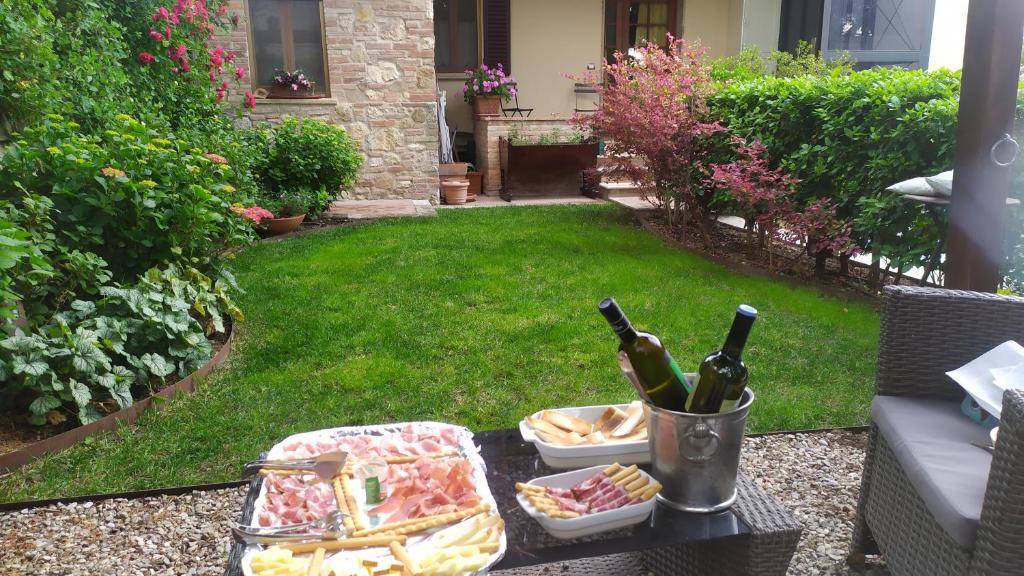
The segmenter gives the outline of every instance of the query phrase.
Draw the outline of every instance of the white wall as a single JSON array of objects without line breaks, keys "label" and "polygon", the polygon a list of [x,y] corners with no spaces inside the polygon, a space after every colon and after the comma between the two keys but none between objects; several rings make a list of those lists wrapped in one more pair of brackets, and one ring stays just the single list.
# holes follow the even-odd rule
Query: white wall
[{"label": "white wall", "polygon": [[933,70],[940,68],[958,69],[962,68],[968,6],[970,0],[936,0],[935,10],[929,58],[928,69]]}]

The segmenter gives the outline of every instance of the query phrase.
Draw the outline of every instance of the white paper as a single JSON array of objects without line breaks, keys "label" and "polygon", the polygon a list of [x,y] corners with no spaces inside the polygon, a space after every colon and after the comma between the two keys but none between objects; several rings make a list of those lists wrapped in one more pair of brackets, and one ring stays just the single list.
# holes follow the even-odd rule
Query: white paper
[{"label": "white paper", "polygon": [[996,418],[1000,418],[1003,392],[1008,389],[1024,389],[1024,347],[1012,340],[1000,345],[960,368],[945,373],[960,385],[983,409]]}]

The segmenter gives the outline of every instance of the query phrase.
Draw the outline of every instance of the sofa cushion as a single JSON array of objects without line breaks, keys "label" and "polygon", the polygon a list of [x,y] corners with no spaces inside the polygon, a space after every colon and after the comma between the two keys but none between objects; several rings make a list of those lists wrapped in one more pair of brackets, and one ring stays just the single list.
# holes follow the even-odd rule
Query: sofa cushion
[{"label": "sofa cushion", "polygon": [[972,550],[978,527],[991,461],[991,454],[970,442],[989,442],[988,431],[963,415],[955,401],[893,396],[875,396],[872,407],[872,418],[912,484],[940,526],[962,547]]}]

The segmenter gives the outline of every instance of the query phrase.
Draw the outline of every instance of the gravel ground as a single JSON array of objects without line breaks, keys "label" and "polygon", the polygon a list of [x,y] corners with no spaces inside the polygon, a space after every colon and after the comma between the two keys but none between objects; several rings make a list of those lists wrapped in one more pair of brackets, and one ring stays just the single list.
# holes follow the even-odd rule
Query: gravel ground
[{"label": "gravel ground", "polygon": [[[0,575],[78,576],[115,574],[119,576],[165,575],[188,576],[222,575],[229,541],[224,522],[237,518],[245,496],[242,488],[131,500],[114,500],[53,506],[25,511],[0,514]],[[805,530],[788,574],[792,575],[887,574],[879,558],[870,558],[866,572],[853,572],[844,565],[853,522],[866,434],[846,432],[821,433],[777,435],[746,439],[742,469],[791,511]]]}]

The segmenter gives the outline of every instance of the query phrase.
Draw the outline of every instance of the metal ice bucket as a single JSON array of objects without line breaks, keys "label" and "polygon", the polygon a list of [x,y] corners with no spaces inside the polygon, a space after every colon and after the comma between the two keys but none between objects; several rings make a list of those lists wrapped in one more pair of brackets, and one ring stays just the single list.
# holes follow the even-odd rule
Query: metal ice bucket
[{"label": "metal ice bucket", "polygon": [[665,504],[681,510],[693,512],[715,512],[729,507],[736,499],[736,482],[741,448],[747,415],[754,398],[753,392],[747,387],[737,408],[725,413],[698,415],[662,409],[648,403],[648,429],[652,474],[663,486],[657,497]]}]

